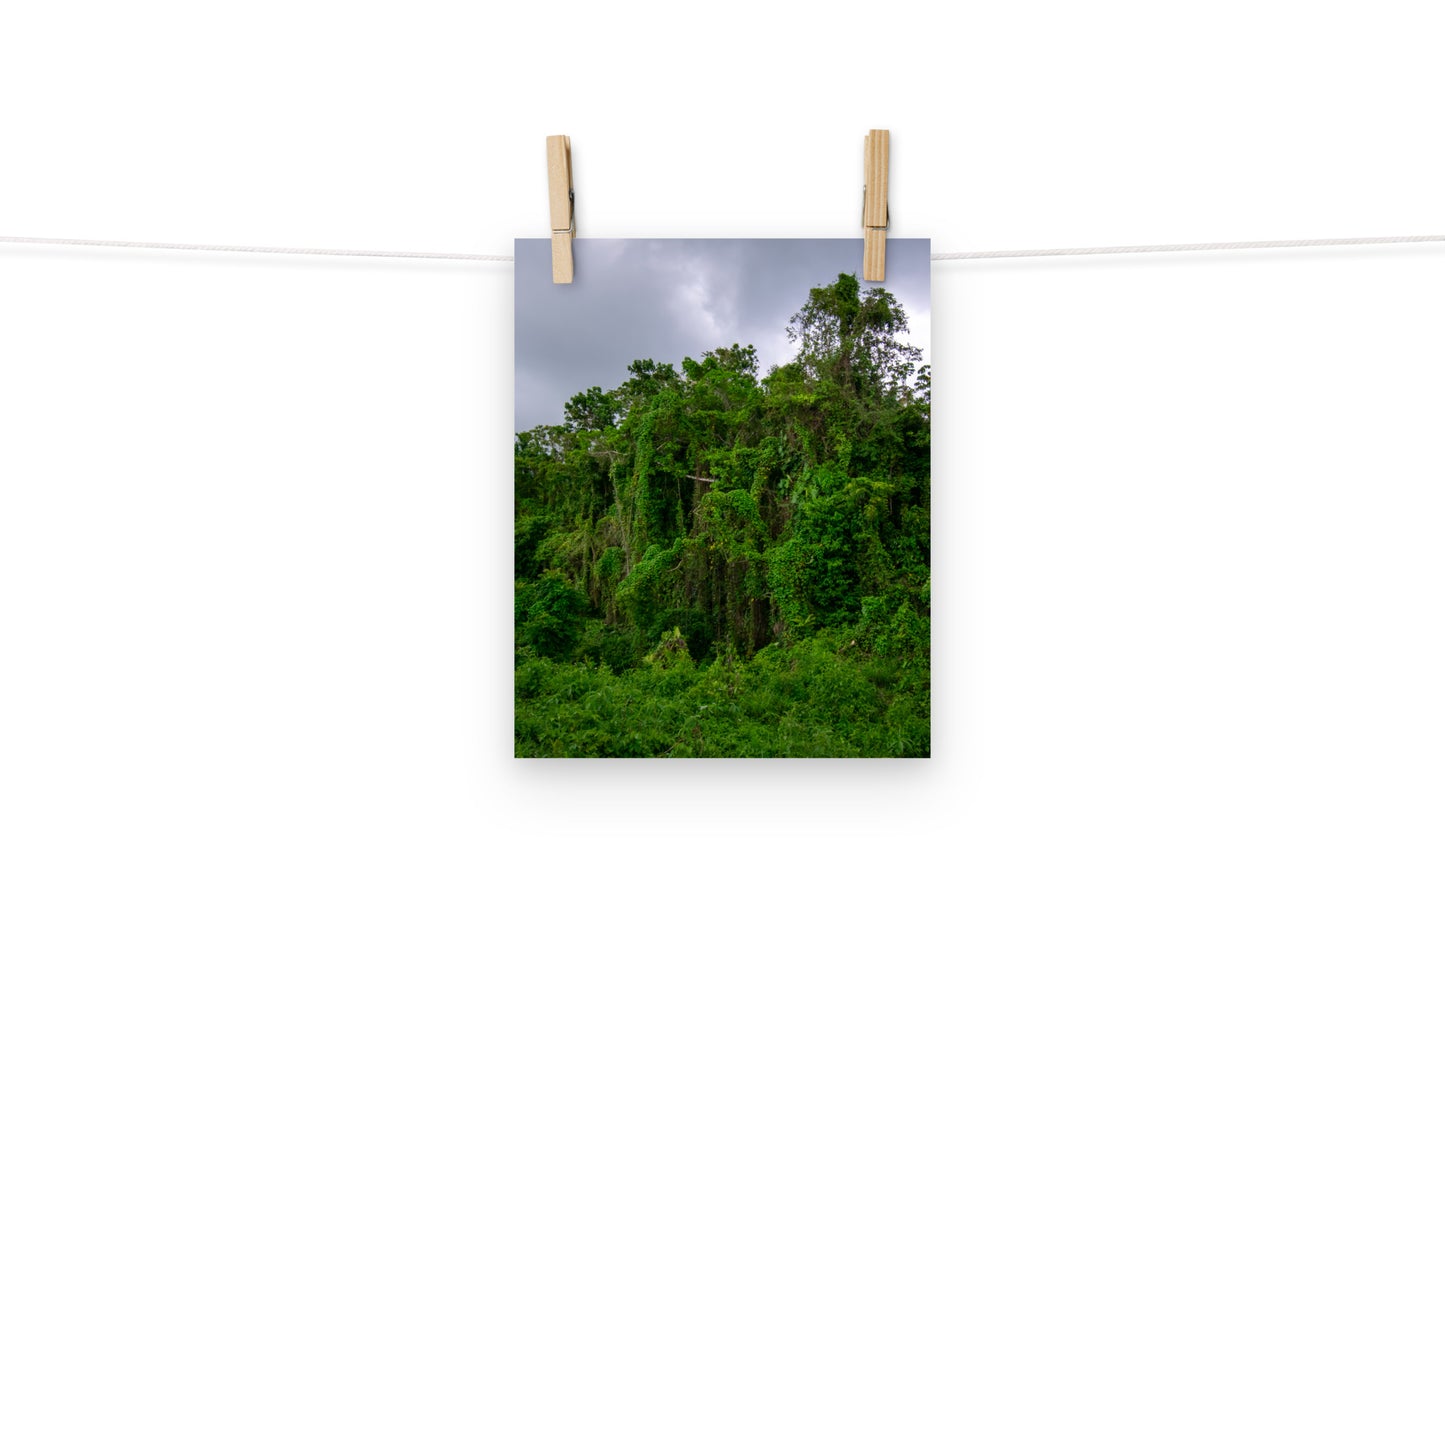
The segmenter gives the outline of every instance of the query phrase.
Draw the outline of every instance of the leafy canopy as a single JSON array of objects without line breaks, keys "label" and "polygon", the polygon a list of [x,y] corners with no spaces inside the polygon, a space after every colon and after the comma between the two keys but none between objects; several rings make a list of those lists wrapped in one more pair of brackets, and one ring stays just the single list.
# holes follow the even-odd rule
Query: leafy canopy
[{"label": "leafy canopy", "polygon": [[518,754],[575,756],[919,756],[928,753],[930,379],[897,298],[846,273],[811,291],[787,327],[796,358],[761,375],[755,345],[737,343],[672,363],[639,358],[613,388],[592,385],[566,402],[561,421],[518,434],[514,454]]}]

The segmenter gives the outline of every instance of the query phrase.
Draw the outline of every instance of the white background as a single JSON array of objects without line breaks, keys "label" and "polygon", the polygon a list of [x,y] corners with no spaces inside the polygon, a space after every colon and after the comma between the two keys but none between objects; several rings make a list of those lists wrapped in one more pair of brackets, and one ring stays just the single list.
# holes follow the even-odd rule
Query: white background
[{"label": "white background", "polygon": [[[13,250],[0,252],[0,1105],[3,1109],[0,1435],[31,1442],[882,1442],[1439,1441],[1442,1429],[1442,993],[1445,249],[936,266],[936,758],[923,765],[526,766],[509,761],[510,268]],[[936,249],[1445,231],[1439,32],[1425,3],[990,4],[938,12],[777,6],[353,4],[260,0],[242,8],[135,0],[12,11],[0,60],[0,232],[495,251],[546,229],[543,136],[571,132],[582,235],[852,235],[858,226],[864,130],[892,128],[894,233],[932,236]]]}]

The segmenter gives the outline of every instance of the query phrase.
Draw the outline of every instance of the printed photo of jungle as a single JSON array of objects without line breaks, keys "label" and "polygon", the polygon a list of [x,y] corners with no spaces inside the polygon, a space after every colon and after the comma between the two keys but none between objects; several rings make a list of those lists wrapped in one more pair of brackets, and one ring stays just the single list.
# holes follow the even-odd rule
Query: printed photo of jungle
[{"label": "printed photo of jungle", "polygon": [[576,241],[576,281],[553,284],[549,240],[516,242],[515,751],[517,758],[925,758],[930,752],[930,411],[928,242],[888,241],[886,283],[861,282],[861,241],[749,240]]}]

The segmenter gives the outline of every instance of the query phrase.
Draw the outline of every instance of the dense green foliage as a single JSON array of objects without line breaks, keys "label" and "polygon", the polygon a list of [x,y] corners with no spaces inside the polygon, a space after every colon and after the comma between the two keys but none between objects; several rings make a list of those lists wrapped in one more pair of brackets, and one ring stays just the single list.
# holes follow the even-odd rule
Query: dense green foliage
[{"label": "dense green foliage", "polygon": [[907,318],[892,295],[846,274],[811,293],[789,328],[797,359],[759,376],[755,347],[735,344],[674,365],[638,359],[615,390],[593,386],[566,403],[563,422],[517,434],[515,454],[516,751],[519,756],[927,756],[929,748],[929,376],[905,338]]}]

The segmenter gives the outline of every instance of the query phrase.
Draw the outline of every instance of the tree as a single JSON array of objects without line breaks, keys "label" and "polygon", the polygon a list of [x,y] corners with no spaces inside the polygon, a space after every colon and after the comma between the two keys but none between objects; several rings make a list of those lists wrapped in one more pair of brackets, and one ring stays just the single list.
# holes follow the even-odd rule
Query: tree
[{"label": "tree", "polygon": [[564,415],[567,422],[573,429],[601,431],[616,422],[619,412],[616,395],[595,385],[574,396],[565,404]]},{"label": "tree", "polygon": [[835,381],[841,388],[856,395],[880,395],[891,398],[905,396],[922,352],[902,339],[907,336],[907,314],[893,295],[879,286],[861,294],[857,277],[843,272],[832,285],[812,288],[805,306],[791,318],[787,337],[800,345],[798,359],[810,378]]},{"label": "tree", "polygon": [[658,363],[650,358],[633,360],[628,367],[628,377],[618,389],[616,395],[623,411],[630,410],[633,406],[665,389],[674,388],[679,384],[679,376],[672,363]]}]

